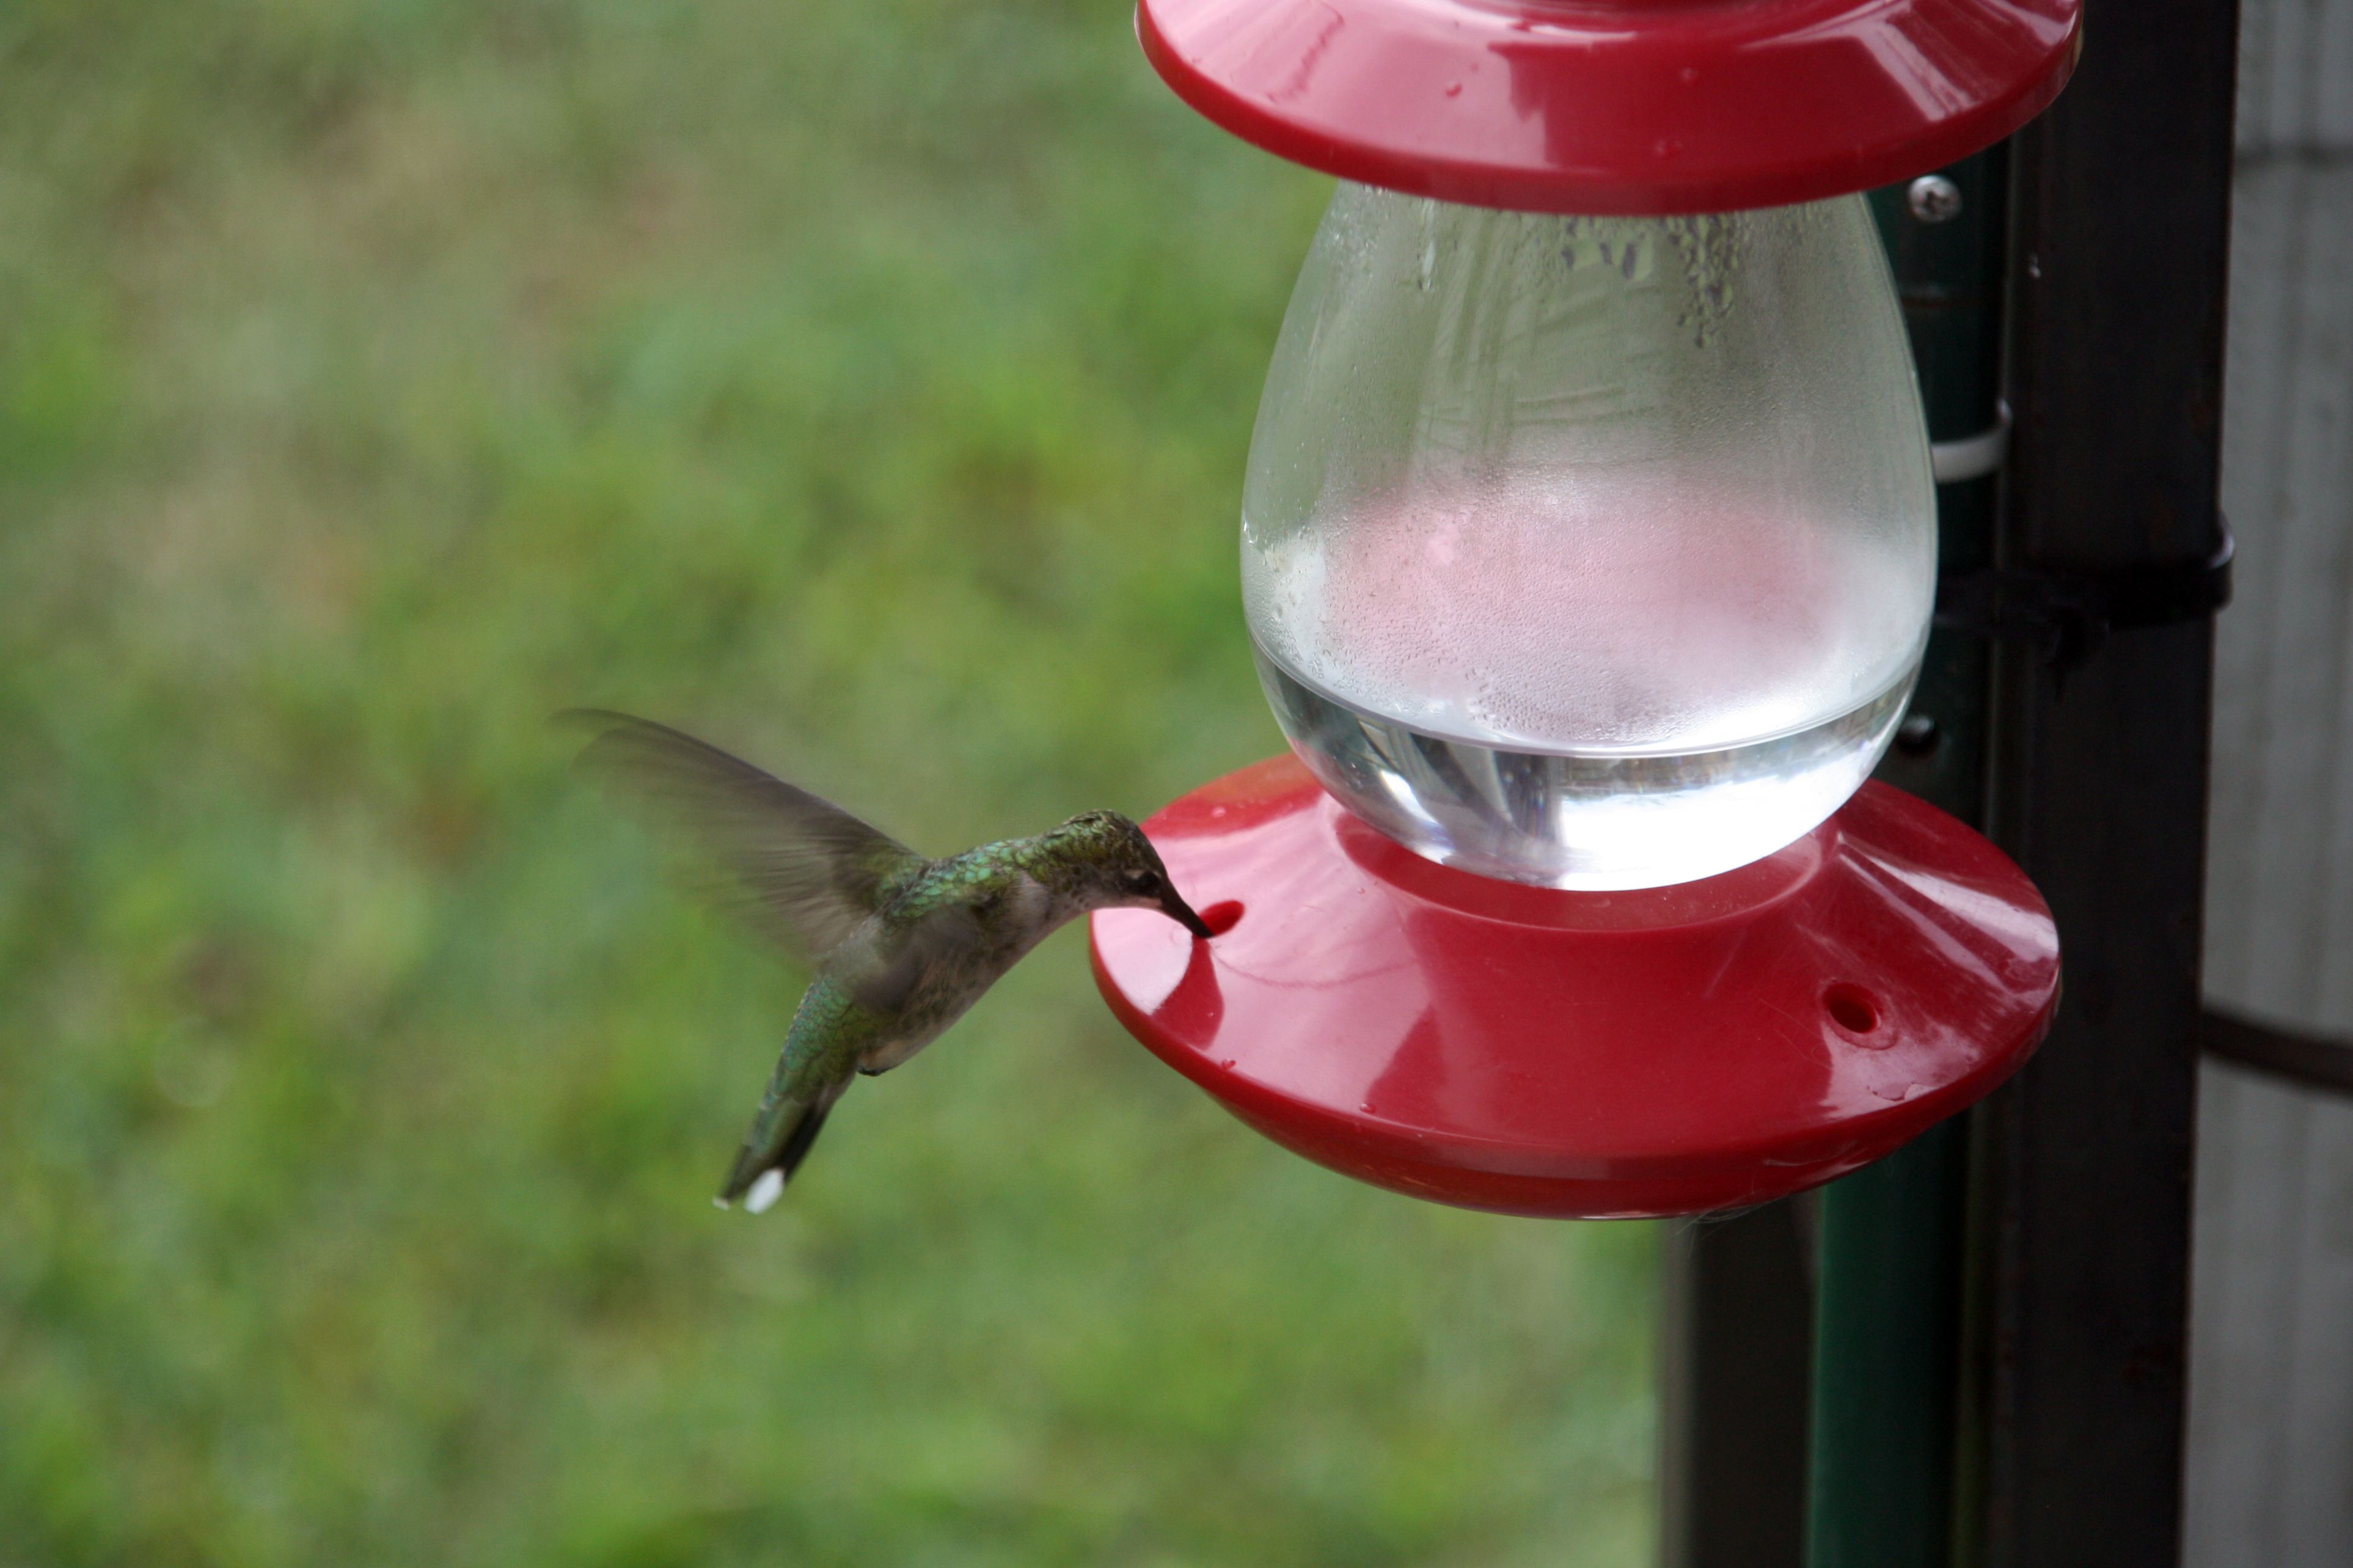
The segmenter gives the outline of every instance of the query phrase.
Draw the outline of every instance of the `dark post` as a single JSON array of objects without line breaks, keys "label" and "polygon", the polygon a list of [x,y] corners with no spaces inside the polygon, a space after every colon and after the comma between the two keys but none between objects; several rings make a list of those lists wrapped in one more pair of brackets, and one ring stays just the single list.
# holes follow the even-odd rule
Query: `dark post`
[{"label": "dark post", "polygon": [[[1966,1236],[1967,1124],[1958,1119],[1940,1126],[1888,1159],[1822,1190],[1807,1547],[1809,1568],[1944,1568],[1950,1562]],[[1947,582],[1993,565],[1997,458],[1983,439],[1999,429],[2007,151],[2000,146],[1913,183],[1872,193],[1915,355],[1931,440],[1956,452],[1986,455],[1938,486],[1940,574]],[[1905,726],[1878,776],[1982,828],[1991,648],[1978,630],[1946,626],[1933,632]]]},{"label": "dark post", "polygon": [[2216,510],[2236,31],[2236,0],[2089,0],[2080,70],[2054,107],[2014,139],[2010,387],[2016,428],[2000,538],[2004,567],[2068,574],[2118,613],[2086,617],[2057,662],[2027,645],[2006,646],[1998,666],[1989,813],[1994,835],[2033,877],[2057,914],[2066,987],[2056,1026],[2037,1059],[1986,1107],[1979,1193],[1988,1220],[1984,1465],[1974,1539],[1986,1568],[2156,1568],[2179,1557],[2211,621],[2197,612],[2199,574],[2223,537]]},{"label": "dark post", "polygon": [[1663,1222],[1658,1358],[1660,1361],[1662,1568],[1799,1568],[1803,1552],[1810,1299],[1803,1233],[1810,1198],[1803,1194],[1731,1217]]}]

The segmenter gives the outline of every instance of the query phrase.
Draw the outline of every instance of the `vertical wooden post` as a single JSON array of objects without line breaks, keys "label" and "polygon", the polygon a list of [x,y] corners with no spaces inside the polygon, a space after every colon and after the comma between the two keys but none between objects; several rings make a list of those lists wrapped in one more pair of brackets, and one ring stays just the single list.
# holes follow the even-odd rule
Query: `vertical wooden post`
[{"label": "vertical wooden post", "polygon": [[[2191,1157],[2194,1134],[2211,622],[2196,619],[2108,635],[2073,669],[2005,655],[2000,667],[1989,817],[1994,835],[2036,880],[2058,917],[2066,987],[2056,1026],[2036,1060],[1987,1106],[1988,1414],[1978,1535],[1985,1568],[2156,1568],[2179,1562]],[[2090,0],[2082,66],[2058,103],[2015,139],[2009,391],[2017,421],[2001,532],[2003,565],[2109,575],[2195,568],[2221,539],[2217,501],[2237,0]]]}]

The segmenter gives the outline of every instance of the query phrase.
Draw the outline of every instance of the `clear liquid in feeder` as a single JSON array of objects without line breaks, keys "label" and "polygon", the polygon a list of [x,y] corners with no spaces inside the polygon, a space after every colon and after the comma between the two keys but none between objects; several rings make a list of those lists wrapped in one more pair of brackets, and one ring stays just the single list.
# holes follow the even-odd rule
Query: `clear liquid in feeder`
[{"label": "clear liquid in feeder", "polygon": [[1934,496],[1919,404],[1882,251],[1861,197],[1747,212],[1660,218],[1559,217],[1462,207],[1343,183],[1326,214],[1283,325],[1254,436],[1242,524],[1245,601],[1264,685],[1291,743],[1330,790],[1369,823],[1427,857],[1493,877],[1575,889],[1633,888],[1707,877],[1767,855],[1820,824],[1862,783],[1901,718],[1925,643],[1934,585]]}]

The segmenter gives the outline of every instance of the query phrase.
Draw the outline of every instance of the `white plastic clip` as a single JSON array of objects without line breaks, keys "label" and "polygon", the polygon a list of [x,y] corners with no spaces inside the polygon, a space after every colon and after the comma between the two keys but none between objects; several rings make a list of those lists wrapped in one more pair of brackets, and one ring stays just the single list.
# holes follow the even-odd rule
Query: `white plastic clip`
[{"label": "white plastic clip", "polygon": [[2012,420],[2007,401],[1997,401],[1997,424],[1973,436],[1930,444],[1934,482],[1939,485],[1957,483],[1990,474],[2000,470],[2005,461]]}]

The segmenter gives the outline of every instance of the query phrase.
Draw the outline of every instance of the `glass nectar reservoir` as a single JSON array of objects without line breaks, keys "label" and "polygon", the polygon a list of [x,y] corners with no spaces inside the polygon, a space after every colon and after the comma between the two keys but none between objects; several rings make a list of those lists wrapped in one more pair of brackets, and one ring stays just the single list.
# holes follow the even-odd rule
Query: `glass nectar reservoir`
[{"label": "glass nectar reservoir", "polygon": [[1255,428],[1242,509],[1244,602],[1264,685],[1291,745],[1328,790],[1381,832],[1428,858],[1489,876],[1568,889],[1619,890],[1704,878],[1768,855],[1819,825],[1861,786],[1901,719],[1926,642],[1935,587],[1935,500],[1921,408],[1884,256],[1861,196],[1684,217],[1578,217],[1469,207],[1344,182],[1322,223],[1284,322]]}]

